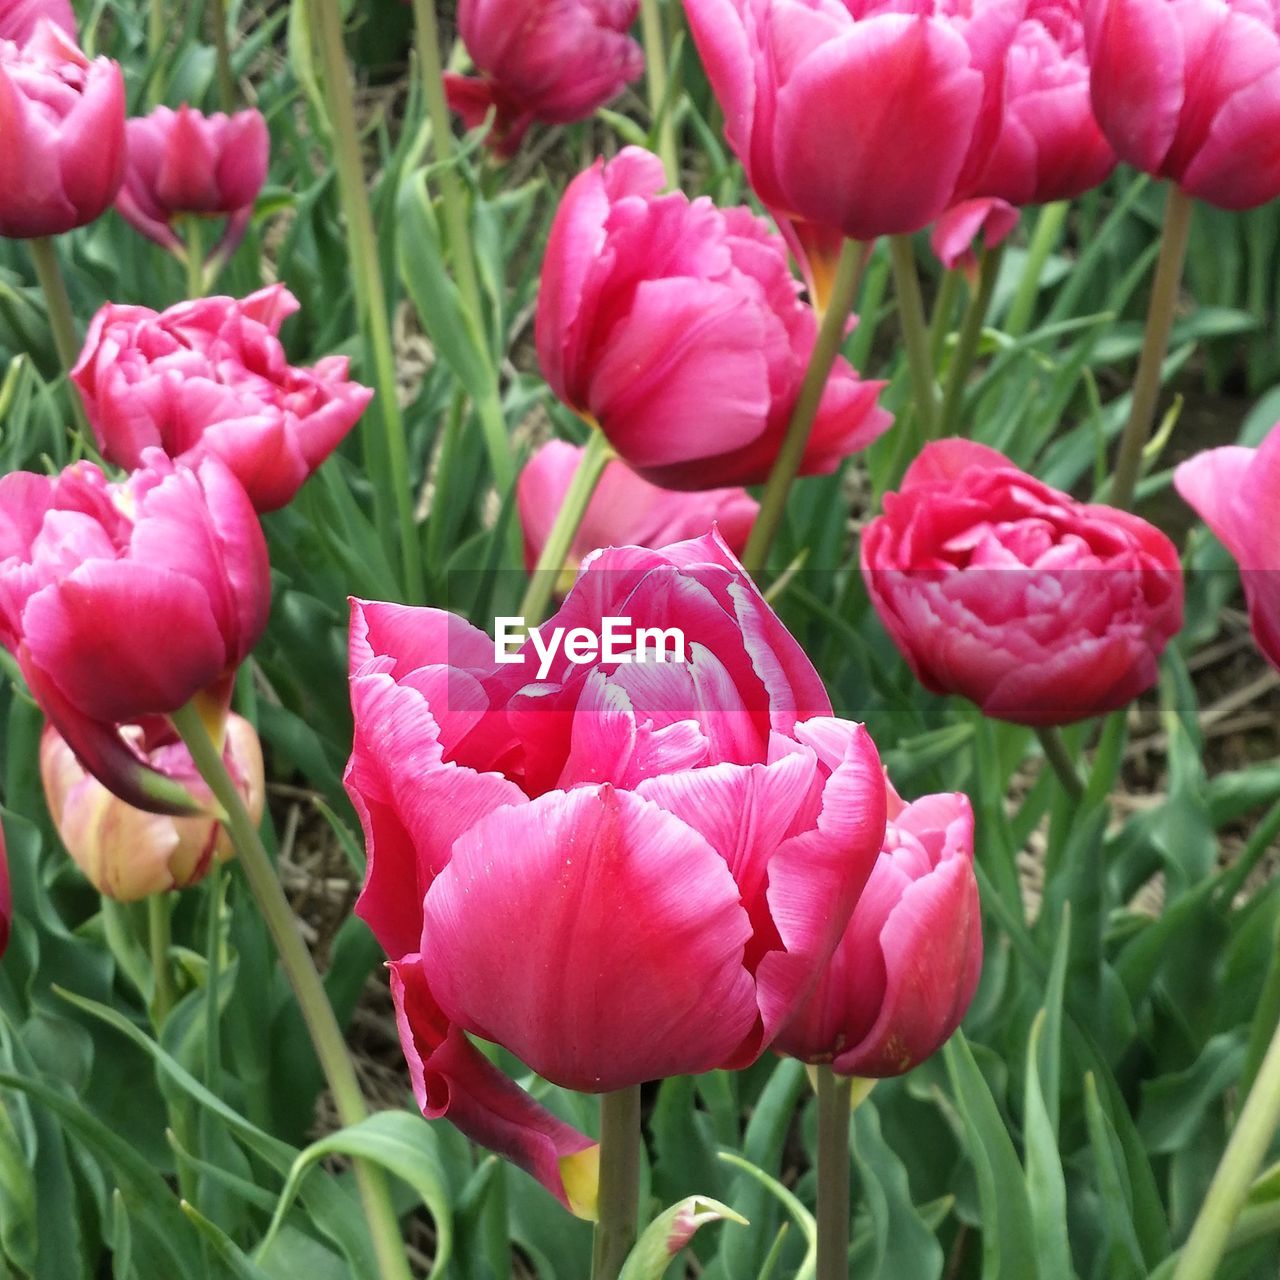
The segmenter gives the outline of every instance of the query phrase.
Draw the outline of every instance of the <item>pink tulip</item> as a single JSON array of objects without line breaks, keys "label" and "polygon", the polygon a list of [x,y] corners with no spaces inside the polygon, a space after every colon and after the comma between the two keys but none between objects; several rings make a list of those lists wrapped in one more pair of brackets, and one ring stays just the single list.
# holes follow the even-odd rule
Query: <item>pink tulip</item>
[{"label": "pink tulip", "polygon": [[781,220],[815,224],[818,232],[798,230],[810,248],[825,230],[861,240],[920,230],[968,190],[999,127],[1004,57],[1026,0],[684,0],[694,39],[725,115],[726,134],[760,199]]},{"label": "pink tulip", "polygon": [[[626,545],[654,548],[702,534],[715,526],[731,551],[740,555],[760,507],[742,488],[715,489],[693,494],[666,490],[650,484],[617,459],[607,464],[574,540],[564,566],[571,581],[581,560],[595,548]],[[541,447],[526,464],[518,481],[517,500],[524,535],[526,568],[534,570],[585,450],[555,439]]]},{"label": "pink tulip", "polygon": [[1280,130],[1280,20],[1270,0],[1085,0],[1085,25],[1094,112],[1106,137],[1122,159],[1147,172],[1174,182],[1187,194],[1223,208],[1237,210],[1258,206],[1280,195],[1280,152],[1274,141]]},{"label": "pink tulip", "polygon": [[476,78],[446,73],[445,85],[450,107],[462,117],[467,129],[480,126],[492,110],[496,115],[489,142],[500,155],[513,155],[533,121],[562,124],[588,118],[643,73],[643,56],[639,46],[626,34],[637,14],[640,0],[459,0],[457,11],[458,32],[480,75]]},{"label": "pink tulip", "polygon": [[175,220],[185,215],[227,218],[224,232],[212,251],[214,261],[225,261],[239,244],[252,218],[254,203],[268,173],[269,137],[265,120],[258,110],[245,110],[230,116],[220,113],[207,116],[185,104],[176,111],[159,106],[149,115],[127,121],[127,158],[124,181],[116,201],[119,212],[137,230],[171,251],[183,251],[183,242],[172,228]]},{"label": "pink tulip", "polygon": [[953,206],[940,216],[931,235],[931,246],[935,255],[947,270],[961,269],[972,278],[978,268],[978,259],[973,246],[980,234],[988,250],[998,245],[1016,228],[1019,218],[1018,210],[1003,200],[988,198],[973,198]]},{"label": "pink tulip", "polygon": [[[369,846],[369,873],[357,909],[390,955],[402,1040],[422,1108],[509,1155],[567,1200],[543,1129],[472,1104],[495,1074],[484,1060],[454,1058],[470,1032],[505,1046],[534,1071],[565,1087],[599,1093],[670,1075],[747,1065],[766,1048],[812,986],[845,927],[883,839],[886,795],[875,749],[862,727],[830,721],[830,704],[815,670],[716,534],[657,551],[623,547],[590,556],[561,611],[525,642],[514,665],[496,663],[494,641],[460,619],[435,610],[356,602],[350,635],[355,742],[346,780]],[[541,656],[559,626],[601,635],[607,618],[626,617],[634,627],[678,628],[684,639],[684,662],[572,661],[562,647],[552,661]],[[813,717],[843,726],[847,740],[840,758],[822,756],[804,732]]]},{"label": "pink tulip", "polygon": [[20,45],[29,40],[41,18],[48,19],[74,40],[76,33],[75,18],[69,0],[0,0],[0,40],[12,41]]},{"label": "pink tulip", "polygon": [[0,39],[0,198],[0,235],[12,238],[42,237],[58,234],[92,222],[110,205],[121,182],[124,162],[124,83],[119,65],[102,57],[89,61],[66,32],[43,17],[23,46]]},{"label": "pink tulip", "polygon": [[12,901],[7,860],[6,844],[2,825],[0,827],[0,956],[2,956],[7,946],[10,934],[12,915]]},{"label": "pink tulip", "polygon": [[[976,990],[981,971],[983,947],[978,887],[974,869],[974,819],[969,799],[962,794],[936,794],[907,804],[888,786],[888,821],[883,848],[841,941],[817,987],[774,1045],[779,1052],[812,1063],[828,1063],[838,1075],[877,1078],[901,1075],[933,1054],[959,1026]],[[804,739],[829,760],[842,750],[848,731],[837,721],[812,723]]]},{"label": "pink tulip", "polygon": [[[598,163],[575,179],[562,199],[548,242],[537,311],[537,346],[543,373],[560,399],[597,423],[624,460],[653,484],[684,490],[757,483],[767,478],[780,446],[816,339],[817,323],[812,309],[800,301],[783,242],[745,208],[718,209],[706,198],[690,201],[683,194],[657,195],[665,180],[660,160],[639,148],[626,148],[609,164]],[[842,358],[831,375],[800,473],[830,472],[844,457],[868,445],[890,425],[892,418],[875,403],[883,383],[863,382]]]},{"label": "pink tulip", "polygon": [[18,471],[0,478],[0,641],[16,657],[33,696],[85,766],[118,796],[135,806],[165,813],[192,807],[189,793],[157,772],[118,728],[179,709],[201,692],[222,689],[261,634],[267,618],[270,587],[266,548],[261,529],[241,486],[217,458],[206,458],[193,468],[173,463],[159,450],[147,450],[142,471],[115,485],[93,464],[79,462],[53,477]]},{"label": "pink tulip", "polygon": [[1083,504],[1027,475],[992,448],[955,439],[928,444],[909,468],[898,493],[885,495],[883,514],[864,529],[860,554],[864,579],[881,620],[920,681],[934,692],[963,694],[993,717],[1028,725],[1059,725],[1117,710],[1152,685],[1157,677],[1157,657],[1181,626],[1183,589],[1177,552],[1165,534],[1135,516],[1107,506]]},{"label": "pink tulip", "polygon": [[1258,449],[1232,445],[1203,452],[1178,466],[1174,477],[1178,492],[1200,515],[1239,563],[1255,640],[1265,657],[1280,670],[1280,424],[1276,424]]},{"label": "pink tulip", "polygon": [[[178,817],[147,812],[127,805],[84,769],[66,742],[51,725],[45,727],[40,750],[41,775],[51,818],[69,854],[99,892],[121,901],[135,901],[150,895],[187,887],[204,878],[214,860],[222,863],[234,856],[234,847],[222,824],[210,815]],[[255,823],[261,819],[265,800],[263,757],[258,737],[249,722],[234,714],[227,716],[225,759]],[[148,746],[142,726],[129,726],[123,734],[158,773],[178,782],[212,809],[212,798],[185,748],[169,732],[158,745]]]},{"label": "pink tulip", "polygon": [[289,503],[304,482],[354,426],[374,392],[347,379],[347,357],[326,357],[311,368],[290,366],[277,334],[283,322],[299,305],[283,285],[272,285],[241,300],[216,297],[181,303],[159,314],[142,306],[105,305],[92,320],[82,355],[72,373],[103,456],[126,469],[139,466],[145,451],[155,446],[188,465],[212,454],[222,459],[241,482],[259,512],[274,510]]}]

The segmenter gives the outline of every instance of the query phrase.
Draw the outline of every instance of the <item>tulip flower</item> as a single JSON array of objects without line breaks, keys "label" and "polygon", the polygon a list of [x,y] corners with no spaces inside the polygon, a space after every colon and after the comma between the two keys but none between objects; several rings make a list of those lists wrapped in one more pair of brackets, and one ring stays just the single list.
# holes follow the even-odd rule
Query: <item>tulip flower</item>
[{"label": "tulip flower", "polygon": [[[619,460],[608,462],[573,542],[564,567],[570,583],[580,562],[591,551],[600,547],[631,545],[653,548],[696,536],[715,526],[731,551],[740,555],[760,506],[743,488],[714,489],[692,494],[662,489],[644,480]],[[525,465],[518,482],[517,501],[524,537],[526,568],[533,571],[585,450],[555,439],[542,446]]]},{"label": "tulip flower", "polygon": [[63,29],[43,17],[23,45],[0,39],[0,178],[0,235],[12,238],[50,237],[94,221],[113,201],[123,175],[125,147],[124,126],[125,96],[120,65],[101,57],[90,61]]},{"label": "tulip flower", "polygon": [[[844,935],[818,985],[774,1045],[778,1052],[812,1063],[829,1064],[838,1075],[877,1079],[902,1074],[932,1055],[959,1026],[975,993],[981,971],[983,950],[978,887],[974,869],[974,820],[970,801],[962,794],[936,794],[905,804],[889,784],[887,826],[883,848]],[[847,730],[837,722],[811,723],[804,739],[829,760],[842,751]]]},{"label": "tulip flower", "polygon": [[174,222],[186,215],[227,218],[224,232],[211,253],[214,261],[225,261],[239,244],[252,217],[254,203],[268,174],[269,138],[265,119],[256,109],[245,110],[230,116],[220,113],[207,116],[185,104],[175,111],[161,105],[145,117],[130,119],[127,124],[127,158],[124,180],[115,204],[121,214],[136,230],[171,251],[183,253],[185,244],[174,229]]},{"label": "tulip flower", "polygon": [[[608,164],[598,163],[571,182],[554,220],[545,257],[536,322],[537,347],[543,374],[561,400],[598,424],[622,458],[651,483],[686,491],[765,481],[777,456],[815,341],[818,327],[813,311],[800,300],[782,240],[745,208],[718,209],[705,198],[691,201],[681,194],[657,195],[665,180],[659,158],[632,146]],[[841,459],[871,443],[892,421],[875,403],[883,383],[862,381],[842,358],[829,380],[801,466],[801,474],[830,472]]]},{"label": "tulip flower", "polygon": [[[569,1203],[559,1161],[585,1149],[512,1104],[493,1112],[484,1095],[513,1087],[467,1045],[468,1032],[498,1042],[543,1077],[568,1088],[601,1093],[676,1074],[745,1066],[765,1050],[814,984],[842,933],[883,840],[886,799],[876,751],[862,727],[830,720],[830,702],[811,664],[715,533],[657,551],[622,547],[590,556],[560,612],[501,662],[489,637],[440,610],[355,602],[350,636],[355,742],[345,782],[361,819],[371,863],[357,910],[389,954],[400,1033],[421,1108],[513,1158]],[[655,661],[656,643],[578,662],[580,632],[602,636],[610,620],[677,635],[683,660]],[[818,752],[804,730],[814,717],[847,733],[840,758]],[[571,643],[542,658],[567,632]]]},{"label": "tulip flower", "polygon": [[[82,766],[69,745],[52,726],[46,726],[41,740],[40,769],[50,815],[66,849],[87,878],[102,894],[126,902],[189,886],[203,879],[213,861],[223,862],[234,856],[234,848],[222,825],[210,815],[177,817],[138,810],[118,798]],[[261,819],[265,798],[263,757],[258,737],[249,722],[232,713],[226,720],[225,762],[240,788],[255,824]],[[213,801],[185,748],[169,734],[148,749],[142,726],[129,726],[122,732],[158,773],[175,780],[212,809]]]},{"label": "tulip flower", "polygon": [[919,680],[934,693],[958,693],[974,701],[989,716],[1031,726],[1061,725],[1116,710],[1150,687],[1157,679],[1157,658],[1182,624],[1183,587],[1177,552],[1165,534],[1134,515],[1106,506],[1081,503],[1027,475],[996,451],[972,442],[950,439],[928,444],[909,468],[898,492],[885,495],[884,513],[864,529],[861,548],[862,572],[877,613]]},{"label": "tulip flower", "polygon": [[2,956],[7,946],[11,929],[12,903],[5,838],[2,825],[0,827],[0,956]]},{"label": "tulip flower", "polygon": [[0,0],[0,40],[12,41],[20,45],[27,41],[42,18],[48,19],[74,40],[76,33],[75,19],[69,0]]},{"label": "tulip flower", "polygon": [[260,513],[283,507],[352,428],[374,392],[347,379],[347,357],[326,357],[311,368],[290,366],[277,334],[284,320],[298,308],[297,300],[281,285],[272,285],[241,300],[216,297],[181,303],[159,314],[143,306],[105,305],[92,320],[83,352],[72,373],[103,456],[126,469],[139,466],[147,449],[158,448],[190,466],[207,456],[217,456],[231,469]]},{"label": "tulip flower", "polygon": [[643,73],[643,56],[639,46],[627,34],[638,12],[639,0],[458,0],[457,13],[458,32],[480,75],[475,77],[445,73],[447,102],[470,129],[482,125],[491,111],[495,113],[489,144],[501,156],[513,155],[533,121],[562,124],[588,118]]},{"label": "tulip flower", "polygon": [[1271,664],[1280,670],[1280,457],[1280,424],[1272,428],[1259,449],[1232,446],[1207,450],[1180,464],[1173,479],[1179,493],[1196,511],[1239,563],[1255,642]]},{"label": "tulip flower", "polygon": [[1245,0],[1085,0],[1085,26],[1093,108],[1104,134],[1121,159],[1144,171],[1175,183],[1185,194],[1225,209],[1242,210],[1262,204],[1280,195],[1280,154],[1273,143],[1280,126],[1280,20],[1272,4]]},{"label": "tulip flower", "polygon": [[129,804],[163,813],[196,808],[187,789],[160,774],[120,732],[120,725],[137,724],[178,709],[207,691],[222,691],[263,630],[269,607],[270,580],[265,542],[255,514],[241,486],[219,460],[210,456],[192,468],[172,462],[160,450],[147,450],[141,471],[115,485],[94,465],[81,461],[53,477],[18,471],[0,478],[0,641],[16,657],[34,698],[86,768]]}]

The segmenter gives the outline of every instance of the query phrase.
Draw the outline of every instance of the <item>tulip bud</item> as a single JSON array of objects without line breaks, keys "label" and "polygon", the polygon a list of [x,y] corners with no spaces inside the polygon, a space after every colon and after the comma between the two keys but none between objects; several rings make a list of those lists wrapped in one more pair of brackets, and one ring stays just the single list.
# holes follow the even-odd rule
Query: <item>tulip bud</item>
[{"label": "tulip bud", "polygon": [[226,227],[211,256],[224,261],[235,250],[252,217],[254,203],[267,175],[269,138],[265,120],[258,110],[248,109],[229,116],[219,113],[208,116],[185,104],[176,111],[160,105],[149,115],[127,121],[127,158],[123,184],[117,198],[117,210],[137,230],[171,251],[182,251],[183,245],[172,224],[183,215],[226,216]]},{"label": "tulip bud", "polygon": [[[41,775],[52,821],[70,855],[91,883],[103,894],[121,901],[133,901],[158,893],[186,887],[202,879],[214,859],[222,863],[234,856],[234,846],[220,822],[211,816],[172,817],[138,810],[116,797],[82,766],[65,740],[49,724],[42,735],[40,754]],[[227,718],[224,759],[255,824],[261,819],[265,801],[264,770],[261,746],[251,723],[234,713]],[[171,740],[147,751],[142,728],[134,726],[124,730],[158,771],[179,781],[212,807],[212,798],[183,745]]]},{"label": "tulip bud", "polygon": [[74,39],[76,32],[75,18],[69,0],[0,0],[0,39],[22,44],[32,35],[41,18],[46,18]]},{"label": "tulip bud", "polygon": [[121,67],[103,57],[90,61],[77,47],[70,35],[43,17],[23,46],[0,39],[0,136],[3,140],[4,171],[10,178],[0,190],[0,235],[13,238],[43,237],[62,233],[95,220],[113,200],[122,180],[125,148],[124,124],[125,96]]}]

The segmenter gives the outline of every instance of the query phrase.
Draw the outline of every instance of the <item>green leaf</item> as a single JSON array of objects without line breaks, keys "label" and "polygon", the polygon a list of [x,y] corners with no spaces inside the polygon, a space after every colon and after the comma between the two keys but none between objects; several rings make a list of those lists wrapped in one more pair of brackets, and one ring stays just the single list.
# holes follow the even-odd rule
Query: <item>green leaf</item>
[{"label": "green leaf", "polygon": [[1086,1121],[1098,1176],[1099,1200],[1105,1233],[1101,1254],[1107,1280],[1139,1280],[1146,1275],[1146,1266],[1133,1221],[1133,1196],[1125,1171],[1119,1141],[1100,1103],[1095,1078],[1091,1072],[1085,1076]]},{"label": "green leaf", "polygon": [[[1044,1280],[1071,1280],[1073,1273],[1068,1235],[1066,1186],[1055,1129],[1042,1086],[1044,1051],[1042,1044],[1048,1014],[1043,1008],[1037,1015],[1028,1041],[1024,1109],[1024,1134],[1028,1199]],[[1054,1050],[1053,1075],[1055,1093],[1058,1065]]]},{"label": "green leaf", "polygon": [[215,1254],[225,1265],[227,1273],[235,1280],[270,1280],[269,1276],[258,1266],[214,1223],[205,1217],[192,1205],[184,1201],[180,1208],[197,1230],[210,1244]]},{"label": "green leaf", "polygon": [[790,1214],[802,1234],[806,1247],[805,1257],[795,1274],[794,1280],[813,1280],[816,1271],[817,1239],[816,1222],[812,1213],[786,1187],[749,1161],[733,1152],[720,1152],[720,1159],[741,1170],[768,1190]]},{"label": "green leaf", "polygon": [[746,1219],[719,1201],[706,1197],[690,1196],[669,1207],[644,1230],[623,1266],[618,1280],[660,1280],[676,1257],[702,1226],[719,1221],[727,1221],[749,1226]]}]

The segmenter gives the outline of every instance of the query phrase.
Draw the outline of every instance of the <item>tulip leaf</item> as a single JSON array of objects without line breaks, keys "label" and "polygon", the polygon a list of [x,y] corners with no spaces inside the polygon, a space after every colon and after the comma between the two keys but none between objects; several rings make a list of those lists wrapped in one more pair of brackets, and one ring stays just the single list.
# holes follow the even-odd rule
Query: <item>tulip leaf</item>
[{"label": "tulip leaf", "polygon": [[203,1215],[192,1205],[184,1201],[181,1205],[182,1211],[197,1230],[210,1244],[215,1254],[226,1266],[227,1273],[234,1280],[270,1280],[268,1274],[248,1257],[222,1229]]},{"label": "tulip leaf", "polygon": [[1105,1234],[1100,1253],[1108,1280],[1139,1280],[1147,1274],[1147,1266],[1135,1231],[1133,1196],[1125,1171],[1119,1140],[1100,1102],[1095,1077],[1089,1072],[1085,1078],[1085,1110],[1089,1136],[1098,1174],[1099,1199]]},{"label": "tulip leaf", "polygon": [[646,1227],[623,1266],[618,1280],[661,1280],[674,1260],[702,1226],[719,1221],[726,1221],[748,1226],[747,1220],[727,1205],[708,1197],[690,1196],[671,1206]]},{"label": "tulip leaf", "polygon": [[816,1270],[817,1240],[816,1222],[813,1215],[790,1190],[751,1162],[732,1152],[720,1152],[720,1159],[741,1170],[764,1187],[779,1201],[792,1217],[802,1234],[806,1247],[806,1254],[795,1274],[794,1280],[812,1280]]},{"label": "tulip leaf", "polygon": [[1050,1079],[1056,1092],[1057,1068],[1056,1049],[1051,1071],[1045,1069],[1046,1050],[1043,1045],[1048,1021],[1047,1010],[1041,1009],[1035,1020],[1028,1040],[1024,1108],[1024,1135],[1028,1200],[1041,1263],[1043,1280],[1072,1280],[1071,1253],[1068,1234],[1066,1185],[1053,1118],[1046,1102],[1046,1085]]}]

